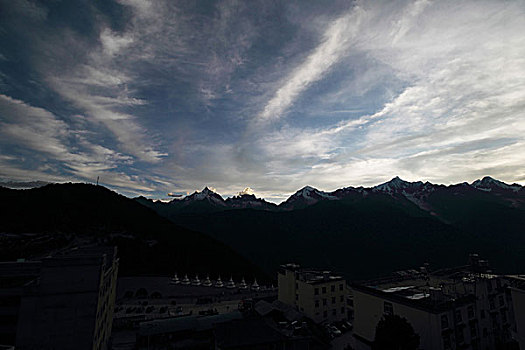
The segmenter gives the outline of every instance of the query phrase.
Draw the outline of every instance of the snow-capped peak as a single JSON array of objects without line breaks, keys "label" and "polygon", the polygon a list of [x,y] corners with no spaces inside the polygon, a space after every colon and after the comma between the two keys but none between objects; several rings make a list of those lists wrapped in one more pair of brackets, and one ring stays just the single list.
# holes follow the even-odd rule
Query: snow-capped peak
[{"label": "snow-capped peak", "polygon": [[200,192],[204,193],[208,193],[207,194],[213,193],[217,194],[217,190],[213,187],[209,187],[207,186]]},{"label": "snow-capped peak", "polygon": [[313,192],[317,192],[318,190],[310,186],[306,186],[296,192],[296,195],[307,196],[311,193]]},{"label": "snow-capped peak", "polygon": [[472,187],[474,187],[480,190],[486,191],[490,191],[495,188],[498,188],[507,190],[511,190],[515,192],[519,191],[522,187],[521,185],[515,184],[509,185],[501,181],[494,179],[489,176],[484,176],[481,180],[477,180],[472,183]]},{"label": "snow-capped peak", "polygon": [[227,198],[225,202],[229,207],[234,208],[241,208],[264,209],[272,209],[277,207],[275,204],[267,202],[264,199],[255,197],[255,194],[246,194],[248,193],[243,194],[239,193],[240,195]]},{"label": "snow-capped peak", "polygon": [[424,184],[420,181],[414,183],[403,180],[397,176],[391,180],[382,184],[373,187],[373,191],[390,192],[388,193],[393,192],[411,187],[418,186]]},{"label": "snow-capped peak", "polygon": [[307,200],[316,200],[320,198],[318,197],[321,197],[325,199],[338,199],[338,198],[326,192],[322,191],[319,190],[310,186],[305,186],[294,194],[291,198],[299,198],[301,197]]},{"label": "snow-capped peak", "polygon": [[255,195],[255,193],[250,187],[246,187],[246,188],[238,193],[238,196],[251,195]]},{"label": "snow-capped peak", "polygon": [[196,191],[192,194],[188,196],[187,196],[183,199],[187,201],[190,200],[204,200],[206,199],[211,200],[217,202],[223,202],[224,200],[216,191],[213,187],[206,187],[201,191]]}]

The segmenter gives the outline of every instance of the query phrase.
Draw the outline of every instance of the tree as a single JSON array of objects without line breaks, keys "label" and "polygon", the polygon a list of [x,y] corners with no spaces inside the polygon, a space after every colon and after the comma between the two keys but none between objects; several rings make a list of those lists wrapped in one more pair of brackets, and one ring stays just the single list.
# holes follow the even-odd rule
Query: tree
[{"label": "tree", "polygon": [[375,339],[371,349],[376,350],[415,350],[419,348],[420,337],[415,333],[413,328],[407,320],[397,315],[385,315],[378,323],[376,328]]}]

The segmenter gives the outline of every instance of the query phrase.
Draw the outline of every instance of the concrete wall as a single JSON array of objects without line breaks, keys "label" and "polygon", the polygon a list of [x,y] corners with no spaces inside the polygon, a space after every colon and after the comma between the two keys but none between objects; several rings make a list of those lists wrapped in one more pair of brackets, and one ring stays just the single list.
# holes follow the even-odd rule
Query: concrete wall
[{"label": "concrete wall", "polygon": [[[348,291],[345,280],[310,283],[296,279],[296,272],[288,270],[281,270],[278,275],[278,299],[287,304],[296,306],[296,308],[317,323],[341,321],[347,318],[346,297]],[[319,308],[314,305],[317,300],[319,304]],[[326,299],[326,305],[323,305],[323,299]],[[319,294],[314,294],[317,288]],[[332,303],[332,298],[335,298],[335,303]],[[333,292],[331,286],[335,286]],[[323,294],[323,288],[327,290]],[[336,310],[335,315],[332,310]],[[342,290],[339,288],[342,284]],[[326,316],[323,315],[326,310]],[[344,308],[343,312],[340,310]]]},{"label": "concrete wall", "polygon": [[288,270],[283,270],[278,273],[278,300],[284,303],[291,305],[295,305],[295,296],[296,292],[295,283],[295,272]]},{"label": "concrete wall", "polygon": [[79,251],[77,256],[43,259],[39,283],[23,297],[20,305],[16,344],[18,349],[55,349],[106,350],[111,333],[111,329],[116,290],[116,284],[118,268],[118,261],[115,250],[92,256],[82,255],[83,251]]},{"label": "concrete wall", "polygon": [[[331,322],[340,321],[347,318],[346,305],[346,296],[347,292],[346,283],[343,279],[339,281],[328,281],[324,283],[309,284],[301,281],[298,282],[299,290],[299,297],[298,306],[306,315],[318,323],[325,322]],[[318,290],[318,294],[314,294],[316,289]],[[323,304],[323,300],[326,300],[326,305]],[[334,290],[333,292],[331,286],[335,286]],[[342,290],[340,289],[339,285],[343,286]],[[318,307],[316,307],[316,301],[318,301]],[[345,308],[343,312],[341,312],[341,308]],[[326,293],[322,292],[325,287]],[[336,310],[335,315],[333,314],[333,310]],[[334,297],[335,299],[335,303],[332,302]],[[326,310],[326,316],[323,315]]]},{"label": "concrete wall", "polygon": [[513,333],[513,338],[519,343],[520,349],[525,349],[525,295],[525,291],[521,289],[511,288],[511,292],[514,314],[516,329]]},{"label": "concrete wall", "polygon": [[[389,301],[369,294],[354,290],[354,333],[369,342],[373,342],[377,325],[384,314],[384,301],[392,303],[394,314],[406,318],[420,337],[420,348],[428,350],[441,349],[443,348],[441,333],[440,319],[439,315],[420,310],[401,304]],[[359,349],[368,349],[370,348],[361,344]]]},{"label": "concrete wall", "polygon": [[56,261],[44,262],[38,291],[32,295],[25,297],[21,304],[17,335],[17,348],[24,349],[50,348],[63,349],[92,349],[99,292],[98,288],[101,272],[101,265],[94,265],[90,263],[66,265],[69,261],[65,260],[62,266]]}]

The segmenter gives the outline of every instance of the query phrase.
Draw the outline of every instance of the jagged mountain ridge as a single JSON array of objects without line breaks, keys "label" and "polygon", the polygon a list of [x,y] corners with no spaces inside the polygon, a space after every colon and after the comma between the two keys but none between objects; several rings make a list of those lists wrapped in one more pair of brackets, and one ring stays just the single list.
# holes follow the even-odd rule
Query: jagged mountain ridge
[{"label": "jagged mountain ridge", "polygon": [[310,187],[303,188],[272,210],[233,209],[199,212],[166,212],[164,215],[179,225],[206,233],[230,246],[261,266],[270,273],[279,264],[288,261],[295,261],[309,265],[325,266],[345,271],[350,278],[365,278],[427,262],[441,266],[460,264],[469,253],[476,252],[489,259],[497,270],[509,272],[522,271],[525,265],[525,236],[522,231],[525,226],[525,191],[520,185],[507,185],[490,178],[485,178],[471,184],[435,185],[428,182],[408,182],[395,177],[392,181],[370,188],[352,187],[342,188],[332,192],[323,192]]},{"label": "jagged mountain ridge", "polygon": [[277,208],[277,205],[273,203],[265,201],[264,199],[258,198],[252,194],[244,194],[236,196],[227,198],[224,203],[230,208],[241,209],[253,208],[251,209],[258,209],[273,210]]},{"label": "jagged mountain ridge", "polygon": [[385,194],[395,198],[405,198],[430,214],[439,216],[435,210],[431,198],[433,193],[445,193],[452,196],[463,196],[468,195],[479,196],[481,192],[486,194],[486,200],[494,200],[515,208],[525,208],[525,187],[518,184],[510,185],[487,176],[470,184],[465,182],[448,186],[419,181],[415,182],[404,181],[397,176],[391,180],[373,187],[346,187],[330,192],[322,191],[307,185],[296,192],[285,201],[277,205],[251,195],[245,194],[225,199],[219,194],[206,187],[201,191],[197,191],[181,199],[175,199],[168,203],[150,200],[143,197],[137,198],[141,203],[156,210],[165,216],[169,216],[179,213],[211,212],[232,209],[250,209],[280,211],[285,211],[301,209],[323,201],[364,199],[373,194]]},{"label": "jagged mountain ridge", "polygon": [[196,191],[190,195],[184,197],[180,199],[175,199],[167,203],[159,201],[153,201],[142,196],[134,198],[142,204],[154,209],[162,215],[176,212],[177,213],[211,212],[231,209],[250,209],[273,210],[277,209],[277,205],[267,201],[252,194],[242,194],[224,199],[221,195],[206,187],[201,191]]}]

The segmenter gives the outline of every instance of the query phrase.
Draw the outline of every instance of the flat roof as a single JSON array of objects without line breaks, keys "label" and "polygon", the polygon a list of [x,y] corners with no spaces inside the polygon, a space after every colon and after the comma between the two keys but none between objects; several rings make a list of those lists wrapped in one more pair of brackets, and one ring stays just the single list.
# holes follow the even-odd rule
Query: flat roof
[{"label": "flat roof", "polygon": [[168,333],[173,333],[190,330],[194,330],[197,331],[211,329],[215,323],[216,324],[242,318],[243,317],[240,311],[237,310],[229,313],[209,316],[188,316],[159,319],[140,323],[139,335],[144,336]]},{"label": "flat roof", "polygon": [[295,272],[300,280],[306,283],[311,284],[319,284],[345,280],[344,279],[343,276],[334,272],[330,270],[325,269],[301,268],[300,265],[292,263],[280,265],[280,268],[286,270]]},{"label": "flat roof", "polygon": [[[449,287],[458,283],[464,283],[473,282],[480,278],[491,279],[499,276],[496,275],[477,272],[473,272],[472,266],[468,265],[453,267],[429,272],[425,269],[416,270],[412,269],[402,271],[398,271],[389,276],[372,280],[353,283],[352,288],[359,291],[409,306],[431,312],[442,312],[454,307],[474,302],[475,296],[471,295],[466,292],[463,294],[447,295],[444,291]],[[431,297],[436,292],[436,298]]]},{"label": "flat roof", "polygon": [[470,304],[475,302],[476,298],[474,295],[466,295],[456,299],[450,299],[438,302],[430,300],[429,293],[421,292],[411,289],[404,290],[408,292],[408,295],[401,293],[387,291],[372,287],[355,284],[352,285],[352,289],[390,301],[417,309],[436,314],[444,312],[460,306]]}]

